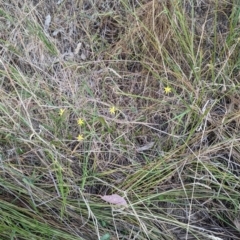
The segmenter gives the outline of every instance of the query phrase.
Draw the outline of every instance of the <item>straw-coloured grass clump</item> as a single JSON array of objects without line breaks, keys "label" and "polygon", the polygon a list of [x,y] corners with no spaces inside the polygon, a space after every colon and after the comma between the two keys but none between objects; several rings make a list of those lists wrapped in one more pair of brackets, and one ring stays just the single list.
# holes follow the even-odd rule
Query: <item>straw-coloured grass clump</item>
[{"label": "straw-coloured grass clump", "polygon": [[127,14],[126,22],[127,26],[126,30],[122,36],[120,41],[116,44],[115,48],[117,53],[120,53],[120,59],[133,60],[138,61],[142,61],[147,64],[148,63],[149,65],[154,64],[159,61],[164,53],[165,49],[171,50],[175,53],[173,42],[171,38],[172,34],[171,28],[171,24],[168,17],[172,10],[172,3],[168,1],[167,5],[164,1],[149,1],[141,5],[137,8],[134,8],[133,11]]}]

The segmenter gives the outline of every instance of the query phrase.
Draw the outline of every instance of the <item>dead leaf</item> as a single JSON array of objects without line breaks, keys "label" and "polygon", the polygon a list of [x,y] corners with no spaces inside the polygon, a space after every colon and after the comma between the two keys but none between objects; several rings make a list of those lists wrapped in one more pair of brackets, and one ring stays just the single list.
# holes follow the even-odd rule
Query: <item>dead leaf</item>
[{"label": "dead leaf", "polygon": [[75,48],[74,53],[76,56],[79,52],[81,48],[82,44],[80,41],[77,45],[76,50]]},{"label": "dead leaf", "polygon": [[45,19],[44,27],[45,31],[48,31],[51,20],[51,18],[50,14],[48,14]]},{"label": "dead leaf", "polygon": [[60,0],[56,3],[58,4],[61,4],[64,0]]},{"label": "dead leaf", "polygon": [[137,152],[142,152],[150,149],[154,146],[155,142],[151,142],[143,146],[136,149]]},{"label": "dead leaf", "polygon": [[86,56],[83,52],[80,57],[81,57],[82,60],[86,60]]},{"label": "dead leaf", "polygon": [[58,33],[64,33],[64,30],[62,29],[57,29],[52,33],[52,37],[53,35],[54,37],[58,35]]},{"label": "dead leaf", "polygon": [[112,194],[114,195],[110,195],[100,196],[103,200],[109,203],[117,205],[122,205],[126,206],[127,204],[127,203],[124,198],[120,196],[117,194]]}]

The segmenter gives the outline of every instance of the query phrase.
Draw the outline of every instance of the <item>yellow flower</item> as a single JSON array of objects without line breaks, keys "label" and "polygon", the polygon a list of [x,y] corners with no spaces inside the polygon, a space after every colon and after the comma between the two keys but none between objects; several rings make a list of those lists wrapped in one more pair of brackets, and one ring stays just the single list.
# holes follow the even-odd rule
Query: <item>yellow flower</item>
[{"label": "yellow flower", "polygon": [[164,88],[164,91],[166,94],[171,93],[172,89],[168,86]]},{"label": "yellow flower", "polygon": [[60,109],[59,111],[59,115],[62,116],[64,114],[65,110],[66,109]]},{"label": "yellow flower", "polygon": [[80,118],[77,120],[78,125],[82,126],[83,124],[84,126],[84,120]]},{"label": "yellow flower", "polygon": [[84,139],[83,135],[79,134],[77,137],[77,140],[80,141],[84,140]]},{"label": "yellow flower", "polygon": [[117,110],[115,106],[112,106],[109,110],[109,111],[111,114],[115,114],[116,110]]}]

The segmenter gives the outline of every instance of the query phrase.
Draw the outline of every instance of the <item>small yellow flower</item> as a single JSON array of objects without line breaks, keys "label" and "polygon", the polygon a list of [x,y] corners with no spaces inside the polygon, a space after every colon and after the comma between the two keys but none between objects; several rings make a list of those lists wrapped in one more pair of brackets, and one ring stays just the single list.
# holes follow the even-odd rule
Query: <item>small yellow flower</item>
[{"label": "small yellow flower", "polygon": [[172,89],[168,86],[164,88],[164,91],[166,94],[171,93]]},{"label": "small yellow flower", "polygon": [[84,120],[80,118],[77,120],[78,125],[82,126],[83,124],[84,126]]},{"label": "small yellow flower", "polygon": [[115,106],[112,106],[109,110],[109,111],[111,114],[115,114],[116,110],[117,110]]},{"label": "small yellow flower", "polygon": [[77,140],[80,141],[84,140],[84,139],[83,135],[79,134],[77,137]]},{"label": "small yellow flower", "polygon": [[60,109],[59,111],[59,115],[62,116],[64,114],[65,110],[66,109]]}]

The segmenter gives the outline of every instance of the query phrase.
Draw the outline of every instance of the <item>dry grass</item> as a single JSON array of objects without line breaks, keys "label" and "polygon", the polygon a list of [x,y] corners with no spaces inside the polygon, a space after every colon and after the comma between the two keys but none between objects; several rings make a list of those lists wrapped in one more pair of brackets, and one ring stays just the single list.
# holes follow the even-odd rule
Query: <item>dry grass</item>
[{"label": "dry grass", "polygon": [[[103,240],[126,239],[239,239],[239,182],[240,156],[239,141],[240,137],[239,56],[239,1],[198,0],[170,1],[91,0],[39,1],[0,0],[0,163],[1,239],[99,239]],[[120,194],[129,203],[127,208],[112,206],[104,202],[98,195]],[[113,105],[117,108],[114,115],[108,111]],[[80,126],[76,123],[80,117],[85,122]],[[164,90],[167,86],[171,88],[171,93],[166,94]],[[79,134],[83,136],[83,141],[76,140]],[[59,116],[60,108],[65,111]]]}]

